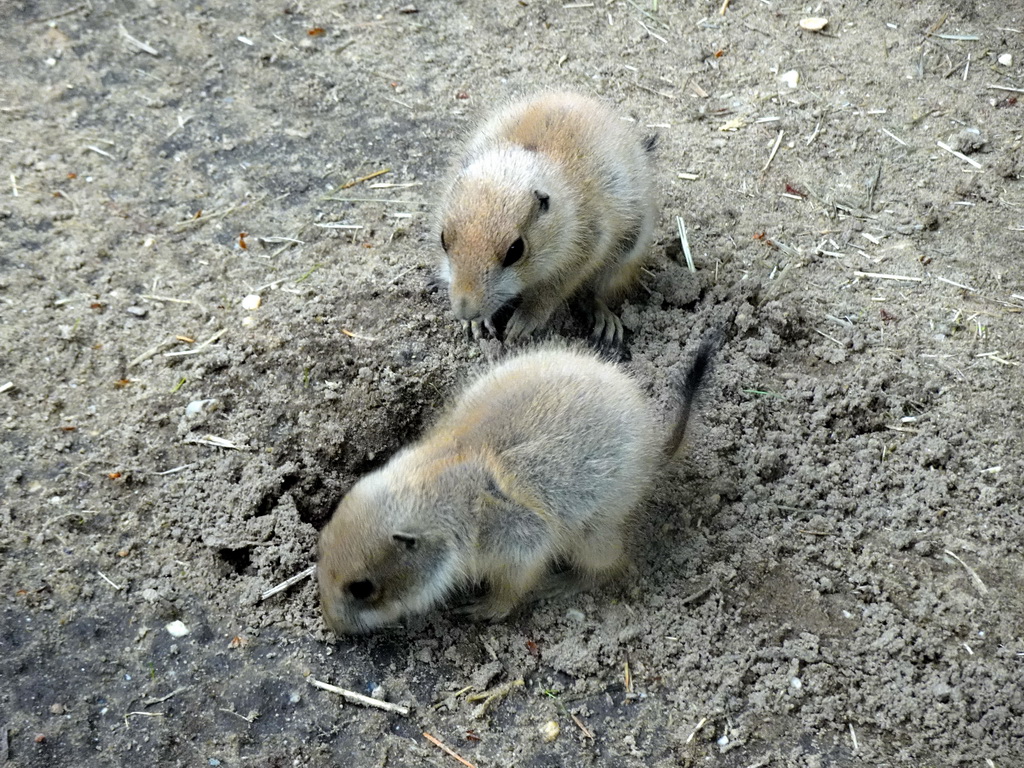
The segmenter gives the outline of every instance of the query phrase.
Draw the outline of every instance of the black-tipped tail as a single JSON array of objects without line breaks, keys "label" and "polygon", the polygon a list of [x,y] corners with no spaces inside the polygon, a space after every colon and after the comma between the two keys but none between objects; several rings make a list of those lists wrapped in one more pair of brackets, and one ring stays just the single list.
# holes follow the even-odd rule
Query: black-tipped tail
[{"label": "black-tipped tail", "polygon": [[705,339],[698,349],[679,387],[680,403],[671,434],[666,446],[666,453],[670,458],[678,452],[684,440],[695,399],[704,385],[711,371],[713,359],[721,344],[721,335],[716,333]]}]

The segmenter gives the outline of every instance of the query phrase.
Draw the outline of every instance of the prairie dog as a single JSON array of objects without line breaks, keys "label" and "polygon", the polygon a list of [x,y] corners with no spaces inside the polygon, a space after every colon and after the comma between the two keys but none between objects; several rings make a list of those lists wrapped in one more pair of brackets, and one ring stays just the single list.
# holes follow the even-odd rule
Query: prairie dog
[{"label": "prairie dog", "polygon": [[493,315],[516,296],[521,300],[506,326],[505,341],[529,335],[546,324],[559,304],[579,294],[592,300],[595,340],[620,343],[624,331],[620,319],[608,306],[633,285],[653,235],[655,215],[648,150],[653,148],[654,138],[645,141],[604,103],[572,92],[554,92],[511,104],[488,119],[470,140],[449,181],[440,210],[438,240],[444,252],[439,279],[448,287],[454,314],[479,337],[483,326],[494,334]]},{"label": "prairie dog", "polygon": [[[586,586],[613,575],[625,565],[625,539],[632,516],[666,462],[680,449],[694,396],[707,374],[714,344],[704,343],[690,366],[674,423],[666,430],[653,403],[627,373],[590,353],[550,348],[529,352],[498,365],[472,383],[439,422],[416,443],[400,451],[386,465],[359,480],[340,503],[320,536],[318,574],[322,609],[327,623],[338,635],[371,631],[433,608],[455,594],[483,585],[489,590],[465,611],[478,619],[502,619],[534,591],[558,592],[558,587],[576,582]],[[559,577],[550,572],[555,563],[567,568]]]}]

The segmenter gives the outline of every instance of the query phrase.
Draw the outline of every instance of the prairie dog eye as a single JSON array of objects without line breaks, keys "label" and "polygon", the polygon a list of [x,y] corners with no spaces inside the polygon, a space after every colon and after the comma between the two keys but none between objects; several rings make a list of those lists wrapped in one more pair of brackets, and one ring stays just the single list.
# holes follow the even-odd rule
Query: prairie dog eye
[{"label": "prairie dog eye", "polygon": [[373,582],[366,580],[361,580],[352,582],[347,585],[347,590],[352,598],[358,601],[362,601],[371,597],[376,590]]},{"label": "prairie dog eye", "polygon": [[524,254],[525,245],[521,237],[515,240],[509,247],[503,261],[503,267],[507,268],[511,266],[521,259]]}]

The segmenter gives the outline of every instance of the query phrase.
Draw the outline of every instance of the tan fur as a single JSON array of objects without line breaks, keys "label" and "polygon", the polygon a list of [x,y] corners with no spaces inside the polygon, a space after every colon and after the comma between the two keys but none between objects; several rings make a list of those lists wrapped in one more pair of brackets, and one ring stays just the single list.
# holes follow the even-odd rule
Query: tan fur
[{"label": "tan fur", "polygon": [[[506,329],[506,341],[529,335],[546,324],[558,305],[581,293],[591,299],[595,318],[594,336],[608,342],[622,341],[622,323],[608,307],[633,285],[652,236],[655,216],[649,160],[640,136],[604,103],[573,93],[547,93],[506,107],[484,123],[469,143],[448,184],[439,219],[439,239],[446,251],[441,267],[456,317],[480,333],[482,324],[493,331],[492,317],[502,305],[519,296],[521,300]],[[524,256],[512,265],[503,266],[510,247],[519,237],[524,241]]]},{"label": "tan fur", "polygon": [[[643,500],[673,447],[664,449],[666,433],[651,402],[628,374],[588,352],[543,348],[509,359],[478,378],[423,438],[395,455],[385,466],[359,480],[342,501],[320,537],[319,581],[325,620],[339,634],[374,630],[439,605],[452,595],[485,584],[489,591],[468,610],[477,618],[503,618],[530,595],[550,590],[562,582],[592,584],[614,574],[625,564],[624,538],[633,512]],[[569,567],[557,581],[550,571],[556,561]],[[683,423],[672,432],[682,434]]]}]

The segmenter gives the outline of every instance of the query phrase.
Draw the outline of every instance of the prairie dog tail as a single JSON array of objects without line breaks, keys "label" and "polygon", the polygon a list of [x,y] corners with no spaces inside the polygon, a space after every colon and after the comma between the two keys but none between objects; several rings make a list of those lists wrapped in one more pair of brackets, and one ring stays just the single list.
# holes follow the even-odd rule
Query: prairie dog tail
[{"label": "prairie dog tail", "polygon": [[712,360],[721,342],[720,334],[716,333],[703,341],[697,351],[679,387],[680,401],[670,436],[665,447],[665,455],[672,459],[679,451],[684,440],[694,401],[708,376],[712,367]]}]

